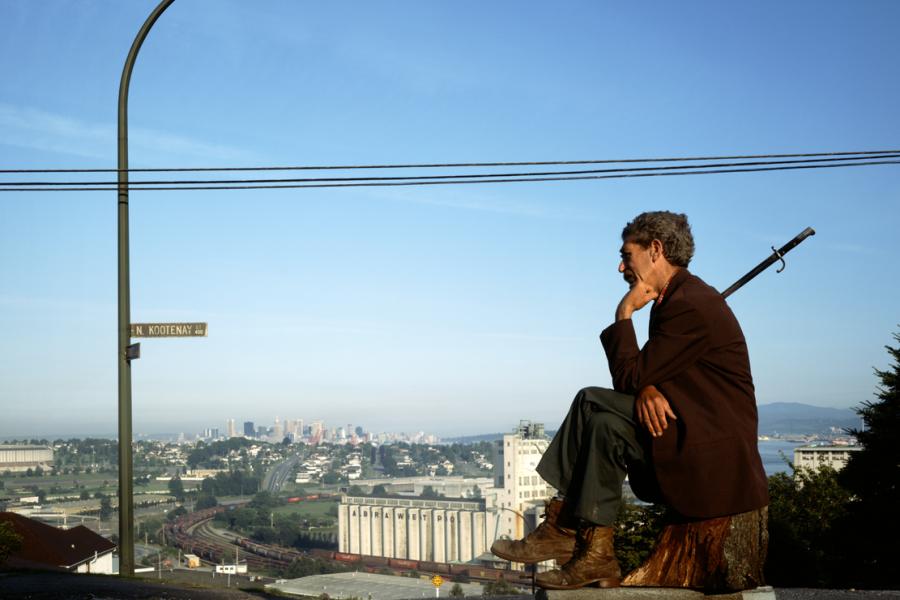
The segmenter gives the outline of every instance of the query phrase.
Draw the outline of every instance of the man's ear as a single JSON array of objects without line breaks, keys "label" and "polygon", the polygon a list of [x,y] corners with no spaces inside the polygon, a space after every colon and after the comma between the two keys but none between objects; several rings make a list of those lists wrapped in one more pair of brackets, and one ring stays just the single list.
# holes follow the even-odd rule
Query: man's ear
[{"label": "man's ear", "polygon": [[657,239],[653,239],[650,244],[650,249],[651,259],[654,261],[658,259],[664,257],[663,246],[662,242]]}]

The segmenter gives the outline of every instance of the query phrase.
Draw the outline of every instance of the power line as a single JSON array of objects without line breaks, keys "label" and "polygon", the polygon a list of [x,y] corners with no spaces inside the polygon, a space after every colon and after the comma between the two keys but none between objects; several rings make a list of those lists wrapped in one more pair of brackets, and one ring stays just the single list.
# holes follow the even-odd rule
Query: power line
[{"label": "power line", "polygon": [[[789,161],[770,161],[731,163],[714,163],[702,165],[685,165],[658,167],[640,167],[609,169],[507,173],[404,176],[362,177],[303,178],[259,179],[173,180],[147,180],[129,182],[135,186],[148,186],[183,185],[188,186],[203,185],[305,183],[326,183],[347,182],[414,181],[462,179],[514,178],[523,177],[579,175],[624,172],[629,172],[702,169],[802,163],[809,163],[860,160],[871,157],[848,157],[846,158],[831,158]],[[40,181],[38,182],[0,182],[0,186],[103,186],[118,187],[118,181],[95,181],[61,182]],[[884,155],[879,158],[899,158],[900,154]]]},{"label": "power line", "polygon": [[[147,172],[205,172],[313,170],[389,169],[440,168],[522,166],[540,166],[592,164],[637,163],[731,160],[745,160],[850,156],[883,155],[900,153],[900,149],[891,150],[776,154],[704,156],[696,157],[677,157],[577,160],[538,161],[526,162],[477,162],[443,163],[377,164],[369,165],[273,166],[239,167],[183,167],[161,168],[132,168],[124,170],[130,173]],[[0,169],[0,174],[55,173],[119,173],[119,169],[98,169]]]},{"label": "power line", "polygon": [[[809,164],[717,169],[703,169],[691,171],[665,171],[620,173],[604,175],[592,175],[548,177],[524,177],[509,179],[485,179],[409,181],[369,181],[334,183],[272,184],[195,186],[171,186],[129,187],[130,191],[223,190],[276,189],[407,186],[468,184],[541,182],[608,179],[665,176],[721,174],[808,169],[816,169],[900,164],[900,159],[839,164]],[[99,191],[112,191],[115,187],[58,187],[46,188],[30,187],[28,188],[0,188],[0,192],[26,192]]]},{"label": "power line", "polygon": [[[861,161],[872,158],[866,157],[824,158],[802,160],[760,161],[733,163],[718,163],[649,167],[638,167],[565,171],[538,171],[511,173],[493,173],[403,176],[304,178],[259,179],[171,180],[147,180],[130,182],[129,186],[167,186],[175,185],[194,186],[203,185],[316,183],[415,181],[467,179],[487,179],[541,177],[655,171],[681,170],[722,168],[834,162],[841,161]],[[17,187],[58,186],[105,186],[114,189],[119,185],[117,181],[90,181],[68,182],[36,181],[38,182],[0,182],[0,186]],[[878,159],[891,158],[900,158],[900,153],[879,156]]]}]

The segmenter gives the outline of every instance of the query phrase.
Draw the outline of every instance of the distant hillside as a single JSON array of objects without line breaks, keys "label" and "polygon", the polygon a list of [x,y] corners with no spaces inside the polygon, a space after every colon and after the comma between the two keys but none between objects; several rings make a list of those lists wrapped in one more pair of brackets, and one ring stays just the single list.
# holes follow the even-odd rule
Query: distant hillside
[{"label": "distant hillside", "polygon": [[[844,429],[861,427],[861,422],[855,411],[849,408],[840,409],[824,407],[792,402],[777,402],[758,406],[759,418],[759,433],[765,435],[779,434],[784,435],[793,434],[797,435],[830,434],[832,428]],[[442,443],[449,444],[453,443],[470,444],[479,442],[500,440],[506,432],[499,432],[476,435],[443,438]],[[555,430],[547,430],[546,435],[551,438],[555,434]]]},{"label": "distant hillside", "polygon": [[821,407],[799,403],[787,402],[777,402],[775,403],[759,405],[759,433],[767,435],[776,434],[800,434],[804,435],[830,433],[832,428],[860,428],[861,422],[854,410],[848,408],[844,409]]},{"label": "distant hillside", "polygon": [[[470,444],[482,442],[491,442],[501,440],[503,436],[512,432],[500,432],[498,433],[493,433],[465,436],[450,437],[441,439],[441,443],[446,444],[460,443],[461,444]],[[550,429],[545,431],[545,435],[548,439],[552,439],[556,432],[556,430]]]},{"label": "distant hillside", "polygon": [[442,438],[441,442],[445,444],[451,444],[455,443],[464,444],[473,444],[481,442],[492,442],[497,440],[501,440],[504,433],[486,433],[488,434],[483,434],[467,436],[462,436],[446,438]]}]

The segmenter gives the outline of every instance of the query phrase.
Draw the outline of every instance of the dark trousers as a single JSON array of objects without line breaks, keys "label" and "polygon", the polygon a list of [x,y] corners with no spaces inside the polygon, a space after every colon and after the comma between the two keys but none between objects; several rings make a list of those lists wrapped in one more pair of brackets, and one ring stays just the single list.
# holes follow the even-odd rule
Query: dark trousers
[{"label": "dark trousers", "polygon": [[634,397],[603,388],[591,387],[578,392],[563,422],[537,467],[537,471],[543,479],[562,493],[575,516],[597,525],[612,526],[621,503],[623,483],[627,473],[632,490],[640,499],[651,502],[661,501],[651,459],[649,434],[636,421],[634,410]]}]

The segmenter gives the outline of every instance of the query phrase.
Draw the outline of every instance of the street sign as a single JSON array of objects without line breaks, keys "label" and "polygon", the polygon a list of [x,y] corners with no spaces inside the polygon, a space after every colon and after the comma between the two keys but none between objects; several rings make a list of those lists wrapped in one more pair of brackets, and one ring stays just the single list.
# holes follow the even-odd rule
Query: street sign
[{"label": "street sign", "polygon": [[443,582],[443,578],[439,575],[434,575],[431,580],[432,584],[437,588],[441,586]]},{"label": "street sign", "polygon": [[208,323],[133,323],[131,326],[131,337],[207,337]]}]

